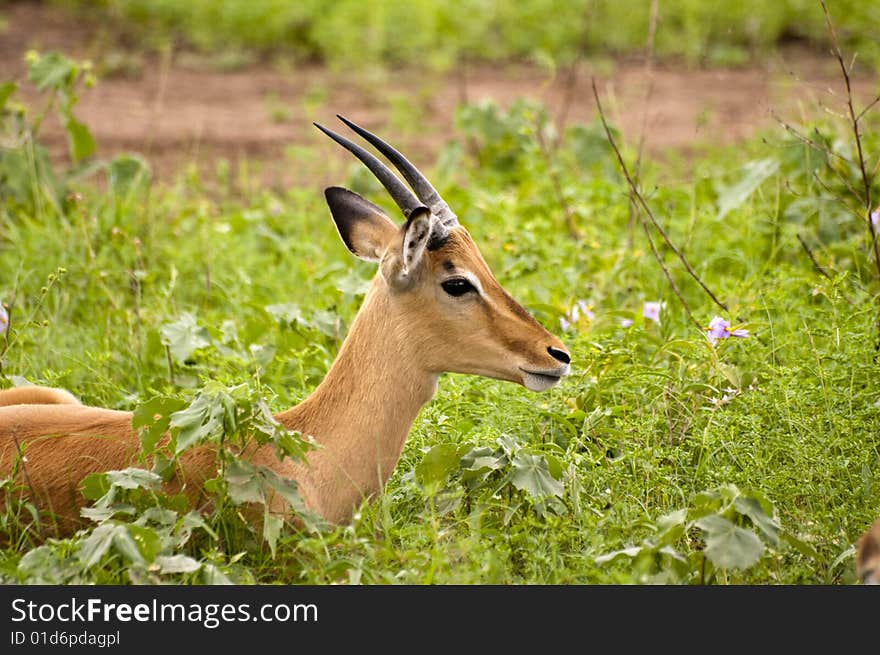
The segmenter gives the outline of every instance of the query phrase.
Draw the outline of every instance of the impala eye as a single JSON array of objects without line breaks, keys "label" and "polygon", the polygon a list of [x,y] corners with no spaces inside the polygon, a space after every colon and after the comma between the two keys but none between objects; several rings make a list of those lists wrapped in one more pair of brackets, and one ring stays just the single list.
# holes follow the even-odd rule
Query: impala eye
[{"label": "impala eye", "polygon": [[465,278],[451,278],[442,282],[441,285],[445,292],[454,297],[458,297],[475,290],[474,286]]}]

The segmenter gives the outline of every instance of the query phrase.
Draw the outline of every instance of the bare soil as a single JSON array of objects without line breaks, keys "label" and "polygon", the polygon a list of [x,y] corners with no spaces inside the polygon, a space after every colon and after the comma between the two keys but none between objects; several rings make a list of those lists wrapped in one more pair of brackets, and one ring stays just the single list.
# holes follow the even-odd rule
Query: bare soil
[{"label": "bare soil", "polygon": [[[134,150],[146,156],[160,177],[169,179],[189,162],[210,170],[220,158],[259,167],[272,183],[285,184],[302,176],[302,171],[290,170],[308,160],[290,155],[289,146],[311,146],[326,142],[311,125],[313,119],[333,126],[337,112],[380,132],[404,148],[428,168],[439,147],[454,133],[454,111],[461,102],[492,101],[503,107],[520,96],[542,102],[559,122],[591,121],[596,114],[590,83],[594,77],[610,118],[633,144],[643,133],[646,152],[658,154],[671,149],[687,153],[708,144],[734,144],[761,130],[779,125],[773,114],[794,123],[826,110],[844,111],[842,80],[833,57],[801,49],[786,49],[762,65],[731,69],[704,69],[666,64],[649,68],[644,61],[583,60],[576,68],[556,72],[520,63],[472,65],[442,76],[414,70],[344,72],[301,63],[265,62],[230,71],[217,70],[217,61],[182,52],[162,57],[135,53],[107,44],[108,27],[96,19],[75,19],[59,9],[32,3],[14,3],[4,8],[5,30],[0,33],[0,79],[24,79],[23,56],[27,49],[58,50],[75,57],[94,58],[98,63],[117,61],[115,74],[103,75],[96,87],[83,93],[76,114],[93,130],[102,158]],[[867,101],[880,91],[877,75],[865,73],[854,78],[856,95]],[[59,157],[66,144],[60,128],[49,124],[44,136]],[[23,84],[24,96],[34,98],[34,90]]]}]

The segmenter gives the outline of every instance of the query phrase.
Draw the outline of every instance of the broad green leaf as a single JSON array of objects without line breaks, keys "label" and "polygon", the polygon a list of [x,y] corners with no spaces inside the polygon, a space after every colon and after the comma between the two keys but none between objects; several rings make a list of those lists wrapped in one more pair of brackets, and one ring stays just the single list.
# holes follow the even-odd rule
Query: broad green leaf
[{"label": "broad green leaf", "polygon": [[168,347],[173,357],[180,363],[185,363],[197,349],[210,346],[212,341],[208,332],[205,328],[198,325],[195,317],[190,313],[184,313],[175,321],[163,325],[160,332],[162,343]]},{"label": "broad green leaf", "polygon": [[761,184],[778,170],[779,162],[775,159],[767,158],[750,162],[744,166],[745,174],[740,181],[726,188],[719,194],[718,203],[718,213],[715,220],[721,221],[731,211],[742,205],[745,201]]},{"label": "broad green leaf", "polygon": [[303,323],[303,317],[299,306],[293,303],[284,303],[267,306],[264,309],[277,320],[282,323],[286,324],[299,323]]},{"label": "broad green leaf", "polygon": [[192,573],[199,570],[202,566],[200,562],[184,554],[178,554],[171,556],[166,556],[160,555],[155,558],[155,564],[159,566],[159,572],[165,574],[188,573]]},{"label": "broad green leaf", "polygon": [[109,550],[119,526],[115,524],[106,523],[96,527],[88,537],[82,541],[80,547],[78,555],[79,559],[87,569],[98,563]]},{"label": "broad green leaf", "polygon": [[335,313],[324,310],[315,310],[306,324],[310,327],[329,337],[338,337],[342,329],[341,320]]},{"label": "broad green leaf", "polygon": [[108,180],[113,193],[118,196],[125,196],[134,188],[149,183],[152,174],[150,167],[146,160],[137,155],[125,154],[114,158],[107,167]]},{"label": "broad green leaf", "polygon": [[[159,396],[139,404],[134,410],[132,420],[132,428],[139,431],[142,448],[146,453],[151,453],[158,442],[169,428],[171,414],[181,410],[186,407],[187,403],[179,399]],[[140,430],[138,428],[148,428]]]},{"label": "broad green leaf", "polygon": [[160,547],[160,542],[159,538],[152,529],[131,524],[129,525],[116,525],[112,541],[114,549],[128,561],[137,564],[143,564],[151,561]]},{"label": "broad green leaf", "polygon": [[506,456],[488,447],[476,447],[463,455],[460,462],[461,469],[472,471],[479,471],[484,469],[497,470],[504,467],[508,461]]},{"label": "broad green leaf", "polygon": [[111,486],[107,473],[93,473],[84,478],[80,484],[80,490],[85,497],[90,500],[97,500],[102,497],[110,490]]},{"label": "broad green leaf", "polygon": [[298,486],[295,480],[283,478],[279,476],[273,471],[265,467],[259,466],[256,471],[262,479],[264,489],[272,491],[281,495],[290,506],[298,513],[303,513],[307,512],[306,508],[298,489]]},{"label": "broad green leaf", "polygon": [[564,488],[562,484],[551,476],[547,462],[544,456],[521,452],[514,457],[512,463],[511,482],[517,489],[527,491],[533,498],[542,499],[553,496],[559,497],[563,495]]},{"label": "broad green leaf", "polygon": [[722,569],[734,568],[744,570],[755,564],[760,558],[764,550],[764,546],[758,537],[753,531],[737,526],[727,519],[716,514],[703,517],[694,523],[705,533],[706,546],[705,554],[713,564]]},{"label": "broad green leaf", "polygon": [[125,489],[134,489],[138,488],[157,489],[161,485],[162,479],[153,472],[137,468],[130,467],[123,470],[113,471],[107,472],[107,478],[111,485]]},{"label": "broad green leaf", "polygon": [[673,543],[686,531],[687,509],[681,509],[662,516],[657,520],[658,532],[656,539],[658,545],[665,545]]},{"label": "broad green leaf", "polygon": [[741,514],[747,516],[772,544],[778,545],[780,528],[777,520],[766,514],[759,501],[753,498],[746,496],[740,496],[735,499],[734,505],[735,509]]},{"label": "broad green leaf", "polygon": [[460,449],[458,445],[446,443],[433,446],[424,456],[415,469],[416,480],[424,487],[435,487],[442,484],[452,472],[457,469],[461,460],[459,453]]},{"label": "broad green leaf", "polygon": [[87,126],[70,115],[69,115],[65,123],[65,127],[67,134],[70,154],[73,161],[75,163],[93,155],[96,149],[96,144],[91,132]]},{"label": "broad green leaf", "polygon": [[219,537],[207,523],[202,515],[196,511],[190,511],[179,520],[175,530],[175,534],[177,542],[177,548],[182,547],[190,538],[193,531],[198,528],[204,530],[214,541]]},{"label": "broad green leaf", "polygon": [[277,541],[283,525],[283,519],[275,515],[271,514],[267,511],[264,516],[263,527],[263,538],[269,546],[273,558],[275,557]]},{"label": "broad green leaf", "polygon": [[598,556],[594,560],[596,564],[602,564],[612,562],[621,558],[634,558],[640,554],[643,550],[643,546],[635,546],[615,551]]},{"label": "broad green leaf", "polygon": [[203,583],[207,585],[230,585],[234,584],[232,580],[222,572],[219,568],[212,564],[206,563],[202,565],[202,575]]},{"label": "broad green leaf", "polygon": [[358,274],[356,270],[351,270],[348,274],[339,278],[336,285],[337,290],[345,294],[356,296],[365,295],[371,284],[371,280],[363,278]]},{"label": "broad green leaf", "polygon": [[0,84],[0,113],[4,110],[7,101],[18,88],[16,82],[8,81]]},{"label": "broad green leaf", "polygon": [[262,484],[256,468],[252,464],[238,460],[232,460],[225,469],[224,477],[227,483],[229,497],[236,505],[250,502],[263,502],[264,498]]},{"label": "broad green leaf", "polygon": [[172,414],[169,423],[175,438],[175,454],[179,454],[191,446],[201,441],[213,438],[218,438],[229,432],[234,432],[237,428],[235,402],[228,394],[220,390],[205,389],[187,408]]},{"label": "broad green leaf", "polygon": [[43,55],[33,52],[27,54],[28,70],[28,77],[36,86],[38,90],[42,91],[48,88],[60,89],[73,81],[78,71],[77,65],[69,59],[58,53],[53,52]]}]

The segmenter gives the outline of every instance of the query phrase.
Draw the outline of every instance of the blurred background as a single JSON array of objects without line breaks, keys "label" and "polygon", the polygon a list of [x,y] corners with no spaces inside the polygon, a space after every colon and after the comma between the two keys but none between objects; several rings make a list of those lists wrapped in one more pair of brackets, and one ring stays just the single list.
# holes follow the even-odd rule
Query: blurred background
[{"label": "blurred background", "polygon": [[[58,50],[78,60],[88,60],[101,83],[81,95],[76,114],[93,132],[101,157],[132,149],[148,158],[158,178],[171,178],[185,161],[203,167],[220,157],[237,166],[246,161],[270,185],[298,184],[309,162],[304,150],[320,138],[309,123],[342,113],[372,128],[388,125],[384,132],[428,162],[448,139],[458,106],[491,101],[503,109],[520,96],[542,103],[560,133],[564,125],[592,120],[594,113],[590,80],[596,77],[614,123],[651,152],[692,152],[705,143],[736,143],[775,122],[770,111],[799,118],[834,102],[828,95],[840,92],[841,80],[822,10],[818,0],[744,0],[734,3],[710,3],[694,0],[524,0],[514,3],[498,0],[339,0],[335,2],[270,0],[63,0],[39,2],[0,0],[0,77],[26,80],[25,52]],[[880,62],[880,2],[831,0],[828,4],[845,51],[859,54],[853,75],[857,94],[866,95],[876,88],[875,73]],[[57,157],[65,156],[66,131],[47,123],[42,135]]]}]

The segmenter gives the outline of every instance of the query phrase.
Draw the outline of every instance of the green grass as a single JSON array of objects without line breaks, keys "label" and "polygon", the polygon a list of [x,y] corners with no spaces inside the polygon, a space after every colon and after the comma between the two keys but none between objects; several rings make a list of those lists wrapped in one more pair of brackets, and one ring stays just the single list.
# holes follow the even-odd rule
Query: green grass
[{"label": "green grass", "polygon": [[[527,59],[550,65],[565,65],[581,52],[602,55],[643,53],[648,38],[651,3],[646,0],[526,0],[514,3],[496,0],[469,0],[451,3],[438,0],[340,0],[336,2],[269,0],[193,0],[183,3],[172,0],[105,0],[101,3],[60,1],[56,4],[74,6],[116,19],[115,28],[154,48],[179,43],[226,58],[237,52],[276,53],[329,62],[342,67],[399,63],[445,69],[460,61]],[[781,42],[799,40],[827,50],[829,40],[821,8],[817,0],[782,0],[773,3],[751,0],[735,3],[708,3],[697,0],[665,0],[659,3],[656,51],[659,56],[682,58],[691,63],[739,64]],[[872,27],[880,22],[880,5],[854,0],[834,0],[829,7],[847,48],[860,52],[860,60],[877,62],[880,54]]]},{"label": "green grass", "polygon": [[[851,547],[880,511],[877,349],[877,275],[866,246],[864,225],[840,204],[857,202],[821,157],[798,141],[773,135],[735,148],[711,150],[692,162],[643,163],[644,187],[658,218],[706,283],[730,305],[727,313],[714,306],[665,247],[660,251],[701,325],[717,314],[750,330],[749,338],[710,341],[691,323],[630,216],[626,187],[598,123],[570,128],[556,154],[546,155],[535,133],[548,128],[542,108],[519,102],[506,113],[489,106],[460,108],[456,132],[431,176],[473,235],[502,284],[571,348],[574,373],[557,388],[540,396],[508,383],[457,375],[443,375],[435,398],[418,417],[394,475],[381,497],[363,505],[351,525],[315,533],[282,530],[273,556],[268,542],[244,527],[227,495],[191,536],[174,541],[189,508],[134,489],[132,516],[117,515],[71,538],[40,545],[14,505],[3,515],[3,527],[14,539],[0,553],[0,579],[13,582],[196,582],[225,580],[267,583],[625,583],[640,582],[817,584],[854,582]],[[340,241],[318,188],[254,192],[255,182],[204,179],[186,173],[174,184],[138,184],[135,160],[118,160],[95,182],[62,181],[34,194],[6,185],[0,214],[0,299],[14,304],[0,385],[26,380],[70,389],[91,405],[131,409],[157,395],[189,402],[210,383],[249,386],[242,408],[261,396],[277,411],[303,399],[322,378],[340,345],[374,268],[353,258]],[[526,461],[534,462],[556,494],[513,482]],[[394,212],[376,183],[359,173],[345,183]],[[595,315],[562,330],[559,322],[579,299],[591,303]],[[582,237],[570,235],[553,185],[555,175]],[[849,156],[845,124],[817,126]],[[182,356],[169,356],[163,343],[172,324],[182,331]],[[497,470],[468,468],[474,449],[497,458]],[[291,324],[266,307],[294,302],[302,317]],[[664,301],[660,324],[641,317],[645,301]],[[797,241],[801,233],[830,277],[819,275]],[[189,572],[175,572],[156,557],[191,557]],[[866,152],[877,157],[876,123],[864,126]],[[339,166],[315,156],[318,178]],[[0,158],[0,180],[21,163]],[[172,525],[158,521],[157,506],[172,510]],[[855,185],[854,169],[840,173]]]}]

